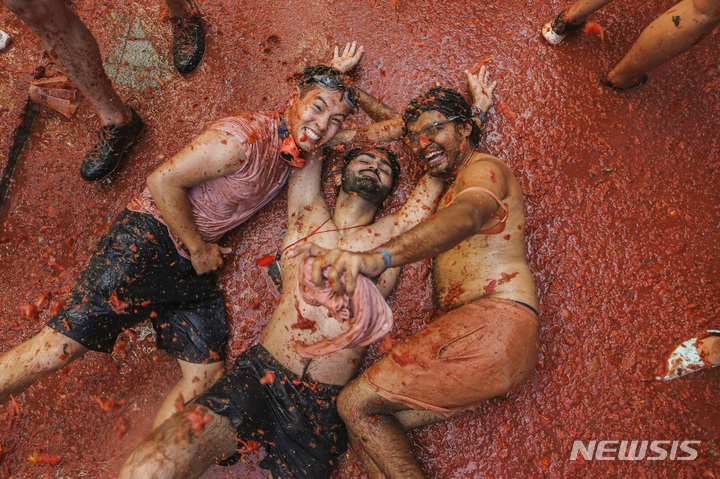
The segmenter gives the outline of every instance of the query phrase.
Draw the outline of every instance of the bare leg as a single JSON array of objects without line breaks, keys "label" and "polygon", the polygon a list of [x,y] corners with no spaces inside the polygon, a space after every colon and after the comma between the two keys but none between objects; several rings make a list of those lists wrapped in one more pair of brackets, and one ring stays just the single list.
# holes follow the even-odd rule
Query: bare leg
[{"label": "bare leg", "polygon": [[[142,479],[197,478],[212,464],[235,453],[237,446],[236,432],[232,427],[229,419],[218,415],[198,405],[192,405],[184,412],[176,414],[159,426],[133,451],[120,472],[119,479]],[[197,414],[212,420],[198,427],[194,425],[205,421],[198,421]]]},{"label": "bare leg", "polygon": [[193,10],[189,4],[186,0],[165,0],[168,7],[172,16],[177,17],[184,17],[192,13]]},{"label": "bare leg", "polygon": [[159,409],[152,427],[156,428],[176,412],[176,404],[179,396],[182,395],[184,402],[191,400],[217,381],[218,378],[222,375],[224,367],[224,362],[218,362],[207,364],[196,364],[178,360],[183,374],[182,378],[174,387],[167,396]]},{"label": "bare leg", "polygon": [[566,22],[572,24],[579,24],[583,22],[593,13],[613,1],[614,0],[580,0],[568,8],[562,18]]},{"label": "bare leg", "polygon": [[171,21],[173,29],[173,61],[179,73],[188,74],[195,70],[203,58],[206,46],[204,28],[200,11],[192,0],[165,0],[171,14]]},{"label": "bare leg", "polygon": [[579,1],[561,12],[550,22],[546,23],[541,30],[543,36],[550,44],[555,45],[560,44],[568,33],[577,28],[587,19],[589,15],[612,1],[613,0],[579,0]]},{"label": "bare leg", "polygon": [[[364,452],[359,454],[359,458],[373,479],[385,477],[393,479],[423,479],[425,475],[412,450],[411,444],[402,425],[393,414],[409,408],[405,405],[388,401],[377,394],[362,377],[356,379],[345,387],[338,398],[338,410],[347,427],[351,445],[360,447]],[[384,475],[371,475],[379,472]]]},{"label": "bare leg", "polygon": [[698,341],[698,349],[702,357],[706,359],[711,365],[715,366],[720,365],[720,336],[710,336]]},{"label": "bare leg", "polygon": [[0,403],[8,401],[11,395],[16,396],[20,394],[37,380],[58,370],[85,354],[89,350],[77,342],[63,335],[48,327],[44,327],[37,335],[12,349],[0,357]]},{"label": "bare leg", "polygon": [[102,66],[102,60],[97,43],[90,32],[64,0],[3,0],[4,4],[34,31],[51,57],[58,63],[66,75],[94,105],[98,112],[104,125],[120,125],[130,120],[130,114],[113,87]]},{"label": "bare leg", "polygon": [[660,16],[645,29],[627,54],[608,74],[606,78],[615,87],[626,88],[635,84],[642,75],[671,59],[698,43],[720,23],[720,0],[684,0]]},{"label": "bare leg", "polygon": [[[405,431],[442,421],[444,419],[429,411],[423,411],[410,409],[394,412],[395,417]],[[350,443],[352,450],[360,460],[364,467],[368,476],[372,479],[386,479],[387,477],[378,467],[373,460],[363,448],[362,445],[354,442],[357,438],[351,435],[350,439]],[[355,412],[351,412],[347,415],[355,414]]]},{"label": "bare leg", "polygon": [[359,437],[351,434],[348,439],[350,447],[359,459],[365,471],[370,479],[387,479],[387,477],[379,468],[372,458],[370,457],[361,444],[356,443]]}]

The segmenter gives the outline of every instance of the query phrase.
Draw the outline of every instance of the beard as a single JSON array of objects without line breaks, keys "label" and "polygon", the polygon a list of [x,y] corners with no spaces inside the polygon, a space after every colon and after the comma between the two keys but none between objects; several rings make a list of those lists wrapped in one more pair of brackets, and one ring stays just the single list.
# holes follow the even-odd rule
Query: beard
[{"label": "beard", "polygon": [[450,154],[446,149],[442,148],[436,148],[433,150],[437,151],[440,150],[442,154],[443,154],[447,157],[442,163],[431,166],[426,163],[427,167],[427,173],[432,177],[444,179],[450,178],[454,173],[455,169],[455,165],[458,161],[458,158],[450,159]]},{"label": "beard", "polygon": [[377,179],[362,175],[366,170],[362,170],[357,173],[343,174],[342,179],[342,189],[348,194],[354,194],[376,206],[380,206],[390,193],[390,187],[384,185]]}]

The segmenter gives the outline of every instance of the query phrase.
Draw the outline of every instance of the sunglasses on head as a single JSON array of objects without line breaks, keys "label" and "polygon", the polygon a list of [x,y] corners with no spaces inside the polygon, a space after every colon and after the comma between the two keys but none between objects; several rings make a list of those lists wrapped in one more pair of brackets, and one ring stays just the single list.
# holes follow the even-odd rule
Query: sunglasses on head
[{"label": "sunglasses on head", "polygon": [[439,132],[439,127],[445,124],[464,118],[464,115],[458,115],[447,119],[432,123],[426,125],[417,132],[409,131],[405,137],[405,141],[409,146],[414,147],[419,145],[421,136],[426,138],[433,137]]}]

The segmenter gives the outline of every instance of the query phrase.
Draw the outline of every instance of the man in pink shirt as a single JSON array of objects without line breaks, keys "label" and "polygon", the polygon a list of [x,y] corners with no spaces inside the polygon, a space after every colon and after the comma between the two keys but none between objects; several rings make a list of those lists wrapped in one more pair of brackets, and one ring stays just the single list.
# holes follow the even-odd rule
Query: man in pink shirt
[{"label": "man in pink shirt", "polygon": [[[202,134],[149,176],[147,189],[120,213],[100,240],[97,248],[66,299],[64,307],[37,335],[0,356],[0,404],[19,394],[35,381],[60,369],[91,350],[111,353],[117,337],[123,330],[150,317],[157,333],[157,344],[178,359],[183,376],[166,398],[155,419],[156,426],[173,413],[176,400],[193,398],[216,380],[223,370],[227,335],[224,298],[211,273],[221,267],[223,248],[216,243],[223,234],[241,223],[274,197],[287,180],[291,165],[302,165],[301,151],[316,150],[334,137],[349,114],[354,110],[355,90],[345,82],[340,70],[318,64],[306,69],[285,111],[281,113],[244,113],[215,122]],[[336,58],[350,68],[360,60],[361,50],[358,55]]]}]

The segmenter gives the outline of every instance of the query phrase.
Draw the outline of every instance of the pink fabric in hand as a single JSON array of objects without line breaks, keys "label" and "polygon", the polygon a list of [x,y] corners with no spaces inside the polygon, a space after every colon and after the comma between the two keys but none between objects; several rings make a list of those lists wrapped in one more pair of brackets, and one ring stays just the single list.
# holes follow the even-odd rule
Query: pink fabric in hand
[{"label": "pink fabric in hand", "polygon": [[[314,257],[308,256],[300,262],[299,281],[299,291],[303,300],[313,306],[323,306],[327,308],[330,315],[340,322],[350,322],[351,326],[349,330],[333,338],[320,341],[311,345],[296,344],[296,350],[302,357],[309,358],[329,354],[344,348],[350,348],[358,346],[366,346],[386,335],[393,327],[393,317],[392,312],[382,295],[370,279],[362,275],[358,275],[355,292],[351,298],[348,294],[337,295],[327,283],[327,273],[330,267],[326,267],[323,271],[324,286],[318,287],[312,282],[312,264]],[[344,273],[341,277],[341,284],[345,287],[345,278]]]}]

